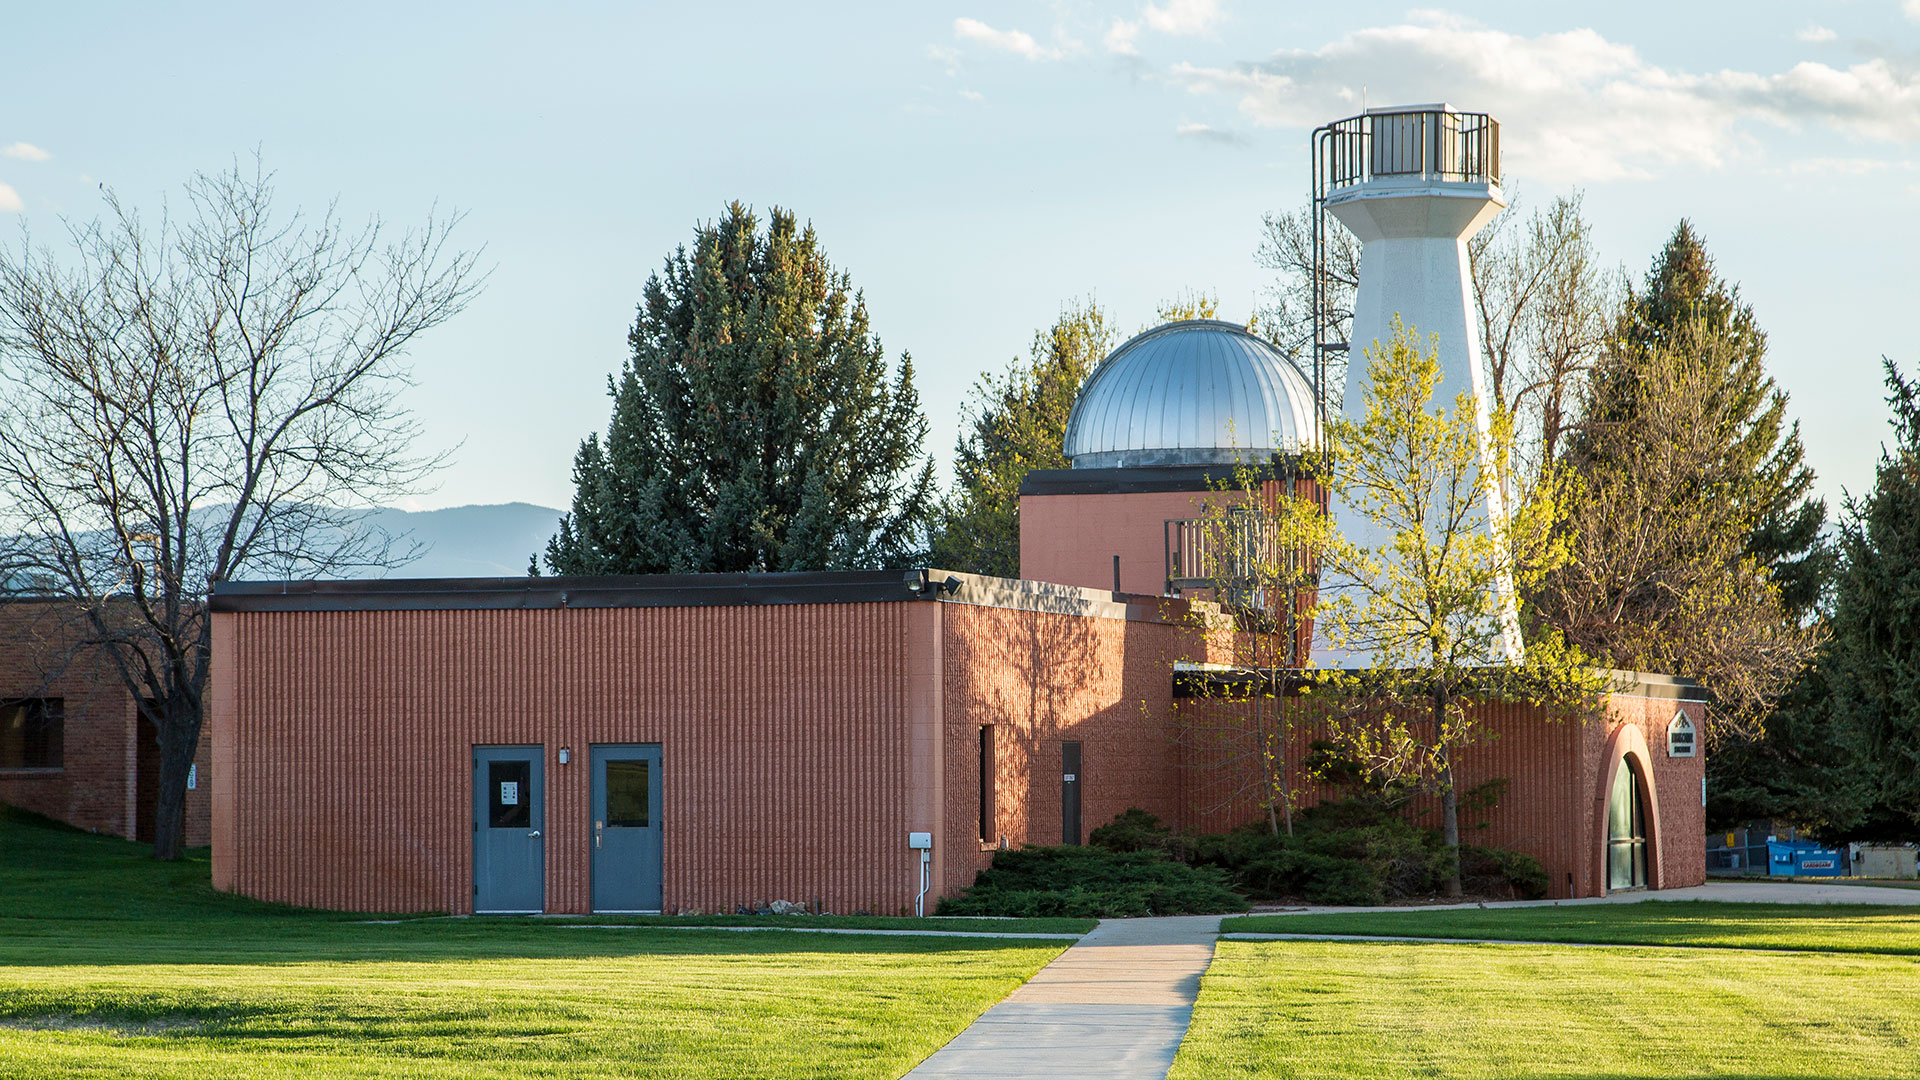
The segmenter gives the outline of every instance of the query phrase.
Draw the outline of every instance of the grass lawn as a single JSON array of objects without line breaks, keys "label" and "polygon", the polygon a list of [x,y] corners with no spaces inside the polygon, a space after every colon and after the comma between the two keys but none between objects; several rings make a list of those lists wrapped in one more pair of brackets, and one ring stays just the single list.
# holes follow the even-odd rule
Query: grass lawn
[{"label": "grass lawn", "polygon": [[1920,1076],[1920,963],[1911,957],[1864,954],[1593,948],[1563,946],[1222,941],[1169,1080],[1245,1078],[1516,1080],[1625,1080],[1644,1077],[1791,1078],[1890,1078]]},{"label": "grass lawn", "polygon": [[1366,934],[1444,938],[1491,938],[1550,942],[1805,950],[1920,955],[1920,906],[1751,904],[1704,901],[1649,901],[1641,903],[1550,907],[1394,911],[1377,913],[1249,916],[1225,919],[1222,932]]},{"label": "grass lawn", "polygon": [[1404,1078],[1620,1080],[1639,1077],[1862,1078],[1920,1077],[1920,908],[1648,902],[1642,904],[1230,918],[1223,930],[1473,937],[1540,941],[1522,945],[1285,941],[1220,943],[1171,1080],[1243,1078]]},{"label": "grass lawn", "polygon": [[365,916],[299,911],[227,897],[208,888],[204,856],[171,866],[153,863],[133,844],[73,832],[12,812],[0,813],[0,1076],[309,1077],[898,1077],[1067,946],[1061,941],[569,928],[567,921],[413,919],[371,926]]}]

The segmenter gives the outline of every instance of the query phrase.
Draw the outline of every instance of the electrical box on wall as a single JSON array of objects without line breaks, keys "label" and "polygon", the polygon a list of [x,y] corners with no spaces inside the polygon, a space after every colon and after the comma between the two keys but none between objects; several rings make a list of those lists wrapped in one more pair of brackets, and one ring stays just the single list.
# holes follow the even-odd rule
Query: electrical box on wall
[{"label": "electrical box on wall", "polygon": [[932,834],[928,832],[909,832],[909,848],[915,850],[930,850],[932,846]]}]

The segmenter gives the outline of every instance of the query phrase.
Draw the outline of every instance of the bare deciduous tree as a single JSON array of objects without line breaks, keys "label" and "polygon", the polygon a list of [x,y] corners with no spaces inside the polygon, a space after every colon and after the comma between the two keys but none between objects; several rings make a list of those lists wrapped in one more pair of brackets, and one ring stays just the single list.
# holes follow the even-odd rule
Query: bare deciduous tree
[{"label": "bare deciduous tree", "polygon": [[[1268,303],[1259,311],[1258,329],[1304,372],[1312,373],[1315,332],[1313,305],[1313,225],[1310,207],[1295,212],[1263,215],[1261,240],[1256,252],[1256,263],[1277,275],[1268,290]],[[1327,326],[1336,341],[1345,342],[1350,336],[1354,296],[1359,277],[1360,242],[1335,221],[1329,226],[1325,256],[1325,300],[1327,307]],[[1331,356],[1325,392],[1333,412],[1338,413],[1345,379],[1344,353]]]},{"label": "bare deciduous tree", "polygon": [[1619,281],[1602,273],[1595,263],[1589,227],[1581,214],[1582,198],[1577,192],[1520,221],[1517,201],[1470,241],[1469,252],[1483,360],[1494,407],[1512,413],[1516,426],[1516,451],[1529,475],[1540,476],[1556,458],[1567,423],[1567,413],[1577,381],[1602,354],[1621,291]]},{"label": "bare deciduous tree", "polygon": [[332,206],[318,221],[274,212],[271,175],[253,167],[196,176],[185,185],[188,214],[151,224],[109,192],[104,220],[68,224],[66,258],[24,237],[17,249],[0,250],[0,430],[0,578],[8,592],[70,599],[82,647],[104,650],[157,736],[161,757],[155,828],[155,857],[173,859],[182,852],[184,793],[202,722],[211,647],[205,598],[212,585],[245,574],[325,576],[401,560],[393,538],[363,526],[363,510],[417,490],[444,457],[412,451],[417,425],[398,400],[409,379],[397,361],[416,336],[458,314],[481,286],[474,255],[448,247],[456,219],[429,219],[419,230],[393,236],[377,219],[356,230],[342,224]]}]

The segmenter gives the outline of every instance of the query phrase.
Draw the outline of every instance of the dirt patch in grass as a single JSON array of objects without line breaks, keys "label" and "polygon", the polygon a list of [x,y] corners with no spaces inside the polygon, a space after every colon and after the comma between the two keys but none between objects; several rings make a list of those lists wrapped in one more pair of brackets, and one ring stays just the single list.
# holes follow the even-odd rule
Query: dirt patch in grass
[{"label": "dirt patch in grass", "polygon": [[202,1018],[187,1016],[160,1016],[138,1020],[69,1015],[41,1015],[29,1017],[0,1018],[0,1029],[35,1032],[70,1032],[124,1036],[150,1036],[191,1032],[204,1027],[207,1022]]}]

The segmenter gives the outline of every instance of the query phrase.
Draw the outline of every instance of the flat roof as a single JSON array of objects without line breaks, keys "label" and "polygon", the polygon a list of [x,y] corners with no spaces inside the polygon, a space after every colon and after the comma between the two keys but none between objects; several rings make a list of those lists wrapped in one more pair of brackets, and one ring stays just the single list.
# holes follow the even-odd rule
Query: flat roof
[{"label": "flat roof", "polygon": [[[991,577],[936,569],[906,568],[887,570],[485,578],[397,578],[354,580],[246,581],[216,583],[208,601],[213,612],[327,612],[425,610],[513,610],[790,605],[797,604],[940,602],[1122,619],[1168,621],[1164,599],[1052,583]],[[923,574],[934,583],[954,581],[954,588],[915,592],[905,587],[906,576]]]}]

